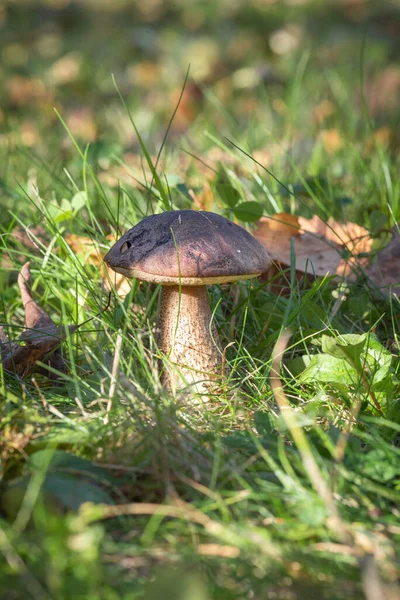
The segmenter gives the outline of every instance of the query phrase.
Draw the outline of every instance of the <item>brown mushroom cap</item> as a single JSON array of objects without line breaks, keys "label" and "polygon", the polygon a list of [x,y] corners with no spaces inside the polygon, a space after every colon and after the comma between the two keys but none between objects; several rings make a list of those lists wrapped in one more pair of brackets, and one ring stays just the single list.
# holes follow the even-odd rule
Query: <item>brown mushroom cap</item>
[{"label": "brown mushroom cap", "polygon": [[247,279],[257,276],[266,270],[270,262],[270,257],[262,245],[247,231],[218,214],[204,211],[176,210],[147,217],[123,235],[110,250],[104,260],[114,270],[127,276],[166,285],[203,285]]}]

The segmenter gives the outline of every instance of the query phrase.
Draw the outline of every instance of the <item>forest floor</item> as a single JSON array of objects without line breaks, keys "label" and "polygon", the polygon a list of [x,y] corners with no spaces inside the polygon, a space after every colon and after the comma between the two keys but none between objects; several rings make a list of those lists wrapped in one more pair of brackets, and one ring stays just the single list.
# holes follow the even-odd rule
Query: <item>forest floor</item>
[{"label": "forest floor", "polygon": [[[399,281],[400,182],[399,177],[400,12],[396,3],[344,0],[340,2],[166,1],[33,2],[17,0],[0,8],[1,57],[0,68],[0,315],[3,366],[0,370],[0,596],[6,600],[121,600],[338,599],[393,600],[398,597],[400,476]],[[274,257],[274,267],[260,279],[209,288],[209,299],[226,358],[227,382],[220,394],[197,398],[190,386],[173,396],[160,385],[161,354],[156,342],[159,287],[122,278],[105,269],[102,258],[118,236],[147,215],[173,208],[219,212],[254,233]],[[18,273],[29,260],[34,302],[24,307],[19,288],[30,294]],[[35,329],[31,306],[40,306],[47,320]],[[49,346],[55,354],[46,373]]]}]

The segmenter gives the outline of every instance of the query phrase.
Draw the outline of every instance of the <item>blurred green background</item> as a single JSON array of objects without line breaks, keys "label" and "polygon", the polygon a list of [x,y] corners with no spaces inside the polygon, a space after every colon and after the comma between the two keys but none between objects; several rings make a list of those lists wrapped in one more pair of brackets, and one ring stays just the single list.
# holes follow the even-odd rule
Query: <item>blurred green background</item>
[{"label": "blurred green background", "polygon": [[[279,167],[277,175],[283,177],[291,162],[312,173],[316,146],[333,159],[324,168],[336,178],[344,175],[344,162],[336,159],[341,150],[349,152],[347,135],[355,145],[362,140],[364,153],[376,140],[397,150],[398,140],[400,73],[398,62],[400,46],[400,6],[397,1],[337,0],[245,0],[147,0],[143,1],[101,0],[50,0],[46,2],[16,0],[3,3],[0,9],[1,60],[0,65],[0,147],[7,152],[8,160],[1,161],[0,173],[3,182],[10,171],[25,178],[29,162],[21,164],[21,154],[45,161],[52,173],[60,173],[75,151],[53,108],[57,109],[80,146],[91,143],[90,159],[97,164],[100,179],[111,186],[126,176],[126,169],[121,169],[121,159],[133,170],[140,165],[138,140],[114,87],[113,74],[149,150],[156,153],[177,102],[189,67],[189,80],[170,132],[163,166],[167,173],[182,176],[190,182],[192,164],[189,155],[180,150],[182,146],[212,166],[222,160],[234,162],[233,157],[219,148],[212,136],[225,143],[224,136],[233,139],[268,167]],[[9,164],[16,152],[18,164]],[[131,176],[127,183],[135,186]]]}]

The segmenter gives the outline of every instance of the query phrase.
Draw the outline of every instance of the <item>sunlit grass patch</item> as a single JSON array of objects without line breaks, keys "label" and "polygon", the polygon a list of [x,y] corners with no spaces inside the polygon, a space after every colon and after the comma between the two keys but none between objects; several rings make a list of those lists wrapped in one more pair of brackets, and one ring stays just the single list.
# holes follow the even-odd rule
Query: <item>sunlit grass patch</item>
[{"label": "sunlit grass patch", "polygon": [[[338,7],[315,2],[264,5],[254,2],[214,5],[177,2],[173,14],[167,2],[134,4],[136,12],[103,1],[95,14],[90,2],[45,7],[43,14],[16,2],[0,14],[5,46],[0,81],[5,91],[0,112],[0,321],[10,339],[16,340],[26,326],[16,276],[28,259],[33,277],[32,295],[58,327],[84,324],[65,338],[61,349],[67,369],[52,380],[38,372],[25,379],[0,369],[0,554],[0,587],[5,598],[159,599],[197,600],[240,598],[369,598],[373,589],[390,599],[397,595],[399,525],[399,298],[370,278],[369,261],[377,261],[399,219],[397,93],[394,34],[398,12],[387,4],[388,19],[367,3]],[[210,287],[208,292],[223,351],[227,376],[224,385],[204,399],[187,386],[173,396],[160,385],[161,373],[168,363],[158,347],[159,286],[115,277],[101,260],[116,239],[144,217],[171,208],[219,212],[252,232],[261,215],[276,221],[279,213],[310,220],[316,215],[343,239],[345,231],[338,223],[356,223],[369,242],[351,273],[319,272],[296,258],[296,244],[289,239],[287,253],[262,280]],[[335,239],[337,259],[349,263],[354,247]],[[184,93],[178,104],[189,61],[192,65]],[[292,337],[279,346],[288,328]]]}]

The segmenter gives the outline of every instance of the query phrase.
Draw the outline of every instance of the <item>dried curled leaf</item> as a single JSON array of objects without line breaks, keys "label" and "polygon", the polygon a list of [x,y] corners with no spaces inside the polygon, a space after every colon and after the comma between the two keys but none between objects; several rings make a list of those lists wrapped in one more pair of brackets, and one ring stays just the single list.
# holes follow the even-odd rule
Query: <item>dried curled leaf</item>
[{"label": "dried curled leaf", "polygon": [[296,270],[310,275],[323,276],[329,273],[335,273],[340,261],[339,250],[335,244],[303,230],[300,226],[299,217],[285,213],[279,213],[272,218],[264,217],[260,220],[254,235],[268,250],[274,260],[282,265],[291,265],[291,246],[293,238],[294,249],[296,260]]},{"label": "dried curled leaf", "polygon": [[367,272],[368,276],[373,284],[377,286],[384,295],[388,296],[391,294],[400,296],[400,237],[398,225],[395,225],[392,230],[392,239],[384,249],[379,252],[375,263],[371,265]]},{"label": "dried curled leaf", "polygon": [[[34,372],[41,372],[53,377],[53,373],[44,368],[37,365],[38,361],[46,363],[52,368],[62,372],[66,372],[66,366],[59,348],[60,344],[66,337],[65,328],[56,326],[45,311],[36,303],[32,296],[30,286],[31,280],[30,265],[28,261],[22,268],[18,277],[18,282],[25,313],[26,328],[18,340],[11,342],[5,332],[4,327],[0,325],[0,355],[2,365],[5,371],[11,372],[21,377],[28,377]],[[76,326],[69,326],[70,333],[76,330]]]},{"label": "dried curled leaf", "polygon": [[336,274],[351,279],[355,277],[360,267],[365,268],[368,263],[368,259],[360,254],[368,254],[371,250],[373,241],[368,230],[357,224],[349,222],[347,223],[339,223],[330,217],[326,223],[316,215],[311,220],[299,217],[299,222],[302,229],[334,243],[351,255],[346,258],[341,258],[336,269]]},{"label": "dried curled leaf", "polygon": [[316,234],[334,242],[342,246],[346,246],[348,250],[354,253],[365,253],[370,251],[373,241],[367,229],[357,224],[349,222],[344,224],[336,222],[333,218],[329,218],[327,222],[325,222],[315,214],[312,219],[306,219],[302,217],[298,217],[300,227],[305,231]]},{"label": "dried curled leaf", "polygon": [[[279,213],[271,217],[263,217],[259,222],[254,235],[268,250],[275,261],[281,265],[291,265],[292,239],[296,261],[296,271],[316,276],[332,275],[334,274],[354,278],[358,268],[366,265],[366,258],[357,256],[361,253],[368,253],[372,245],[372,241],[367,230],[354,223],[341,224],[329,219],[326,223],[316,215],[311,219],[307,219],[286,213]],[[341,257],[344,250],[347,254],[346,258]]]}]

